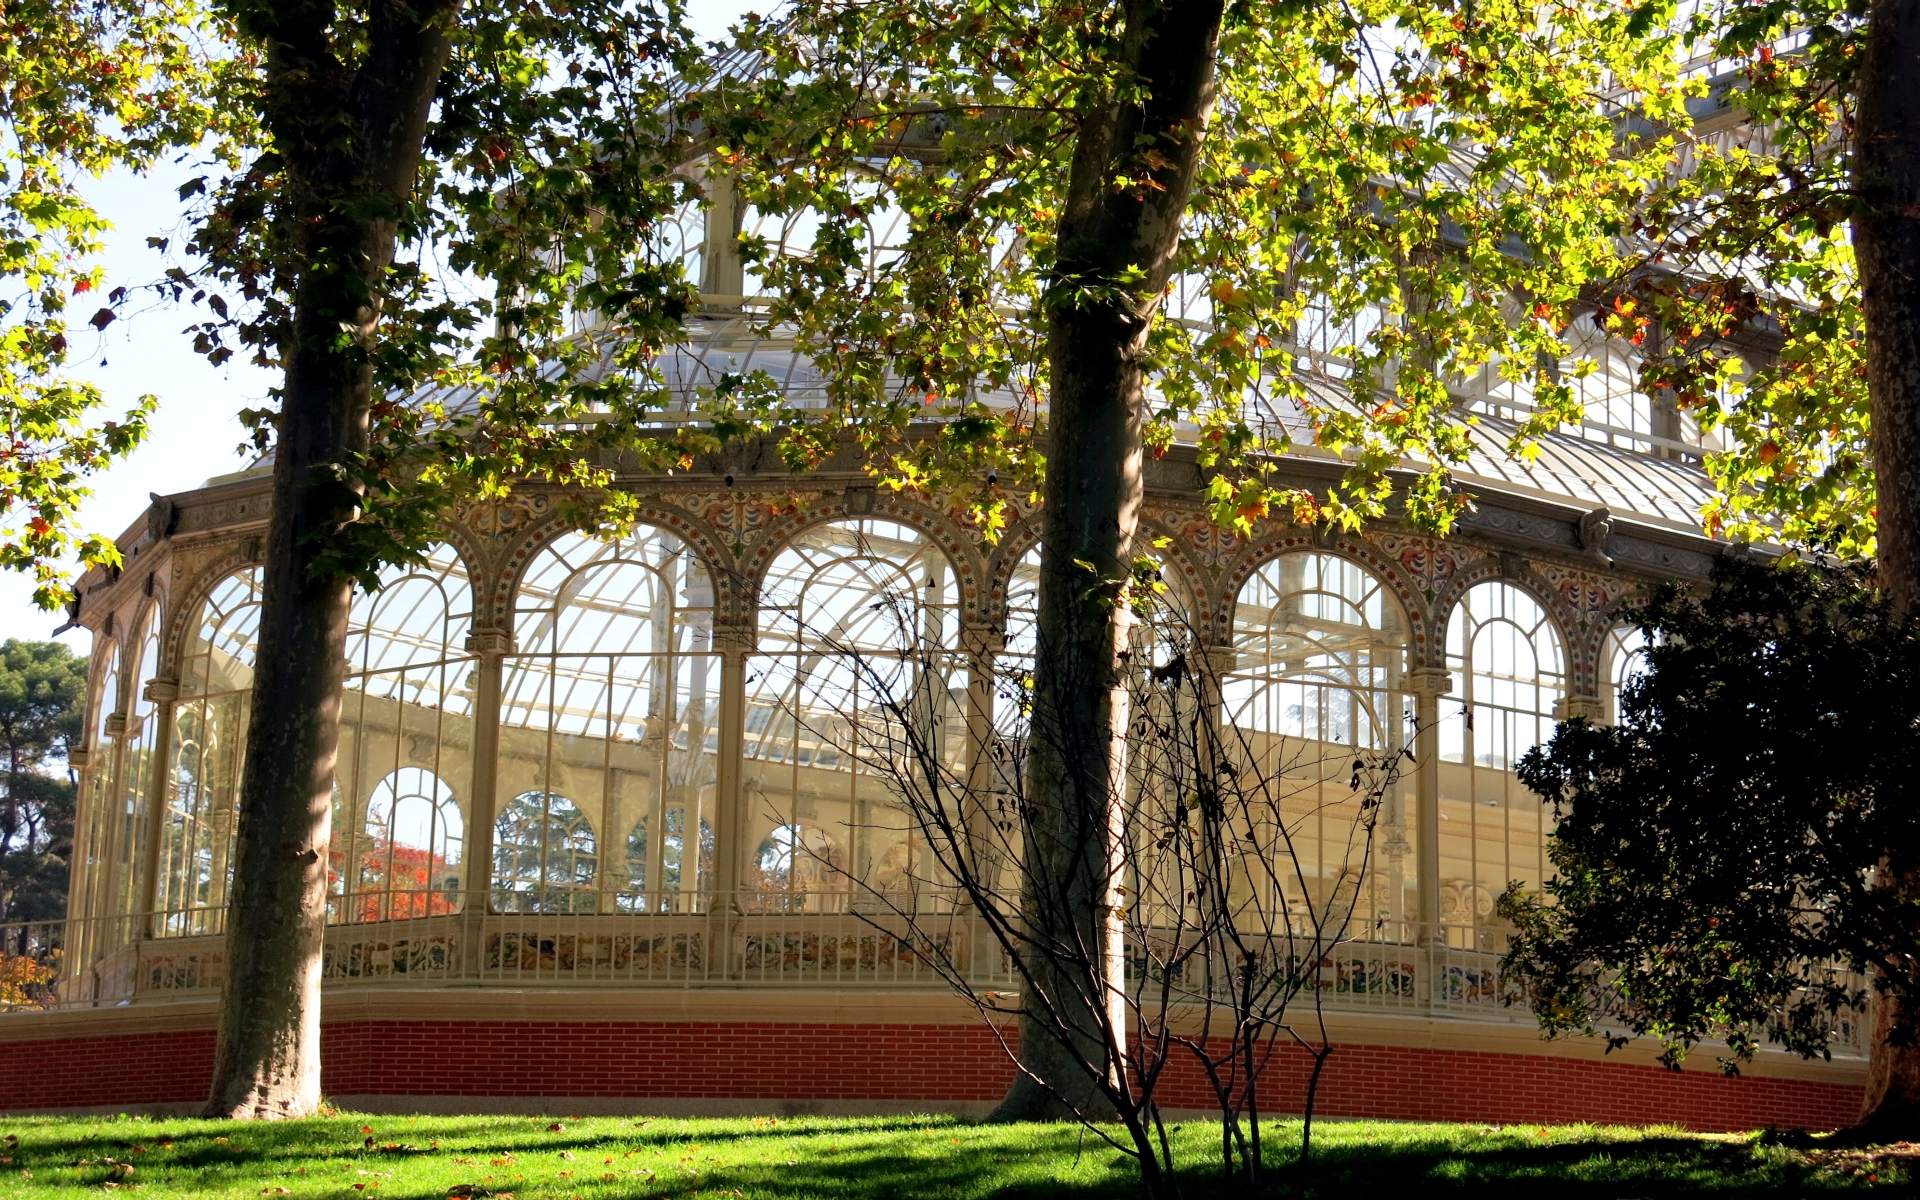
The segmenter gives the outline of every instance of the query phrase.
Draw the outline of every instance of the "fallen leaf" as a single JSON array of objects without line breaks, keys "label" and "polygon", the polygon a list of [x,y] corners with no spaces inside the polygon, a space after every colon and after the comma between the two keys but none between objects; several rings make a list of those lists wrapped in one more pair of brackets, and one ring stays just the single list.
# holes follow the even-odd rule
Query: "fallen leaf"
[{"label": "fallen leaf", "polygon": [[564,1125],[559,1122],[555,1122],[548,1125],[547,1132],[559,1132],[564,1131]]}]

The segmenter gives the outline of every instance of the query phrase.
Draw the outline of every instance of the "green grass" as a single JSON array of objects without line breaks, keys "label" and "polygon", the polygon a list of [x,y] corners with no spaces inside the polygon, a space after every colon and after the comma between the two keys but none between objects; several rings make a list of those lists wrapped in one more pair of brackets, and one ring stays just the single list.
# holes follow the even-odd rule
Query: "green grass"
[{"label": "green grass", "polygon": [[[794,1118],[679,1119],[366,1116],[342,1113],[293,1123],[233,1124],[166,1118],[0,1118],[0,1196],[23,1200],[114,1193],[159,1196],[429,1199],[452,1194],[530,1200],[641,1198],[819,1198],[823,1200],[1086,1198],[1136,1195],[1131,1163],[1095,1137],[1063,1126],[982,1126],[939,1117],[854,1119]],[[1323,1122],[1316,1130],[1316,1162],[1305,1170],[1289,1165],[1297,1147],[1298,1123],[1273,1126],[1274,1197],[1530,1196],[1553,1200],[1682,1196],[1706,1193],[1785,1196],[1846,1189],[1916,1195],[1902,1149],[1874,1155],[1790,1148],[1757,1136],[1704,1136],[1666,1129]],[[1175,1131],[1187,1197],[1239,1195],[1218,1180],[1217,1127],[1195,1123]]]}]

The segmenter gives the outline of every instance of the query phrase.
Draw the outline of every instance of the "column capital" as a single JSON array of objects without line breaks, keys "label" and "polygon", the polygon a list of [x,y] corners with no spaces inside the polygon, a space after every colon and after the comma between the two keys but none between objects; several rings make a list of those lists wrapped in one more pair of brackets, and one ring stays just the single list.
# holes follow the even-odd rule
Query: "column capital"
[{"label": "column capital", "polygon": [[149,679],[144,686],[144,695],[147,700],[156,703],[167,703],[179,699],[179,682],[176,678],[156,676]]},{"label": "column capital", "polygon": [[501,655],[513,653],[515,648],[514,638],[510,630],[494,628],[473,629],[467,637],[465,645],[468,651],[484,655]]},{"label": "column capital", "polygon": [[1434,698],[1447,694],[1452,687],[1452,676],[1446,669],[1435,667],[1419,667],[1406,672],[1404,678],[1406,689],[1419,697]]},{"label": "column capital", "polygon": [[1562,721],[1577,717],[1598,721],[1605,719],[1604,703],[1601,698],[1592,696],[1566,696],[1555,703],[1553,715],[1556,720]]},{"label": "column capital", "polygon": [[1200,660],[1201,665],[1208,671],[1217,676],[1233,670],[1239,663],[1239,651],[1231,645],[1213,644],[1202,644],[1194,647],[1191,654]]},{"label": "column capital", "polygon": [[1004,651],[1006,643],[1005,631],[985,622],[966,622],[960,630],[960,643],[962,652],[970,656],[985,657],[997,656]]},{"label": "column capital", "polygon": [[712,643],[714,652],[724,656],[739,656],[753,653],[757,647],[757,626],[753,624],[720,622],[715,622],[712,629]]},{"label": "column capital", "polygon": [[101,729],[108,737],[117,737],[122,736],[126,733],[127,725],[127,715],[123,712],[117,712],[106,716]]}]

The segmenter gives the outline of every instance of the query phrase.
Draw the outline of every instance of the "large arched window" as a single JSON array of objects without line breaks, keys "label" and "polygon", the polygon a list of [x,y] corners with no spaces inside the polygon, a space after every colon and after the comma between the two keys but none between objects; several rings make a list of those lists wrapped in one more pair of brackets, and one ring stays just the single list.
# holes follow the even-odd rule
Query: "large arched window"
[{"label": "large arched window", "polygon": [[1395,598],[1362,565],[1332,554],[1308,551],[1284,554],[1262,565],[1242,586],[1236,599],[1232,664],[1221,681],[1223,718],[1233,732],[1227,743],[1229,756],[1245,755],[1239,789],[1266,830],[1278,863],[1271,878],[1297,923],[1320,925],[1349,916],[1362,929],[1397,937],[1406,932],[1398,925],[1418,913],[1411,826],[1415,798],[1411,777],[1384,796],[1370,854],[1364,834],[1363,796],[1352,787],[1356,751],[1385,759],[1411,742],[1413,702],[1403,686],[1408,654],[1408,624]]},{"label": "large arched window", "polygon": [[[679,866],[679,829],[712,827],[717,771],[720,661],[713,651],[713,583],[706,568],[682,541],[662,531],[644,527],[611,542],[569,533],[547,546],[529,563],[516,599],[516,653],[507,660],[501,704],[500,792],[532,795],[562,793],[615,841],[597,878],[580,879],[577,857],[563,885],[606,895],[607,900],[572,899],[575,909],[592,902],[599,911],[690,911],[702,907],[711,884],[708,854],[686,871]],[[519,885],[501,875],[496,857],[495,891],[516,891]],[[626,829],[624,862],[618,835]]]},{"label": "large arched window", "polygon": [[[758,653],[749,663],[745,719],[745,847],[760,847],[779,828],[819,830],[845,852],[800,878],[811,892],[794,893],[794,871],[769,876],[766,857],[755,852],[746,865],[748,887],[788,908],[829,910],[842,906],[862,887],[877,884],[882,866],[896,859],[898,888],[931,878],[931,867],[888,778],[898,772],[924,770],[929,760],[955,770],[964,742],[964,673],[958,663],[957,577],[953,565],[932,541],[915,529],[888,521],[846,520],[813,526],[796,537],[771,563],[759,596]],[[812,843],[802,838],[792,848],[804,856]]]},{"label": "large arched window", "polygon": [[365,920],[453,911],[463,903],[458,864],[465,860],[466,805],[472,773],[473,713],[476,664],[465,644],[471,627],[472,587],[464,564],[450,545],[433,546],[421,563],[384,569],[377,591],[355,594],[346,643],[348,665],[336,778],[336,808],[329,864],[330,906],[334,920]]},{"label": "large arched window", "polygon": [[1452,690],[1440,703],[1440,918],[1454,943],[1477,943],[1475,928],[1491,921],[1496,898],[1512,883],[1537,889],[1546,876],[1545,840],[1549,816],[1541,801],[1521,785],[1512,771],[1525,752],[1550,736],[1565,689],[1565,658],[1562,638],[1544,607],[1529,594],[1506,582],[1485,582],[1470,588],[1449,619],[1446,650]]},{"label": "large arched window", "polygon": [[226,904],[259,624],[260,580],[258,568],[247,568],[218,582],[203,603],[182,658],[168,782],[168,809],[164,828],[158,901],[171,932],[194,933],[213,927]]},{"label": "large arched window", "polygon": [[493,904],[499,911],[526,912],[588,913],[598,911],[598,853],[593,823],[575,802],[562,795],[543,791],[522,793],[501,808],[494,827]]},{"label": "large arched window", "polygon": [[379,782],[368,800],[358,848],[354,920],[379,920],[453,912],[459,905],[465,820],[452,788],[431,771],[420,767],[401,767]]}]

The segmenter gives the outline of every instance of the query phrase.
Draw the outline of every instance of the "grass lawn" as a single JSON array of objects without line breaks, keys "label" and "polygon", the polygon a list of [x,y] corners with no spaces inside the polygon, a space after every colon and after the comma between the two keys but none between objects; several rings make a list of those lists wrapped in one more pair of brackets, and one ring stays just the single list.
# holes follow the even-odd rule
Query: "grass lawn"
[{"label": "grass lawn", "polygon": [[[342,1113],[312,1120],[252,1125],[146,1118],[0,1118],[0,1196],[21,1200],[115,1193],[173,1196],[423,1200],[452,1196],[563,1200],[815,1197],[825,1200],[1091,1198],[1134,1195],[1131,1163],[1096,1139],[1062,1126],[979,1126],[939,1117],[857,1119],[797,1118],[680,1119],[367,1116]],[[1325,1121],[1316,1129],[1316,1161],[1309,1169],[1280,1168],[1271,1195],[1285,1197],[1412,1197],[1440,1193],[1620,1199],[1709,1193],[1781,1196],[1849,1189],[1920,1195],[1920,1146],[1872,1155],[1781,1146],[1753,1136],[1701,1136],[1673,1130],[1567,1126],[1550,1128]],[[1217,1177],[1217,1127],[1193,1123],[1177,1130],[1188,1197],[1231,1195]],[[1272,1162],[1292,1160],[1298,1125],[1275,1127]]]}]

